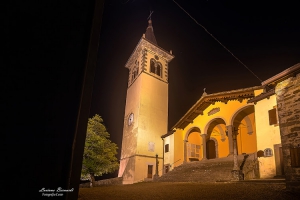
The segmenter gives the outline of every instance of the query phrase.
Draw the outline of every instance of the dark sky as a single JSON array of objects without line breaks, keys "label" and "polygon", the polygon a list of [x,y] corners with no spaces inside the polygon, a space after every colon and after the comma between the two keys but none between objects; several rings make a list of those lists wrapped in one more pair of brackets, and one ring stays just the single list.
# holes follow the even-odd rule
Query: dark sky
[{"label": "dark sky", "polygon": [[295,3],[283,1],[277,2],[273,1],[268,4],[261,4],[261,1],[241,1],[237,2],[212,0],[189,1],[181,0],[175,1],[180,5],[249,68],[259,77],[258,79],[241,64],[182,10],[171,0],[159,0],[155,1],[145,0],[109,0],[105,2],[99,50],[99,57],[95,79],[93,97],[90,116],[97,114],[101,115],[113,141],[121,148],[123,123],[127,86],[128,70],[124,67],[127,60],[145,31],[148,24],[147,20],[150,10],[154,11],[152,17],[154,32],[158,45],[167,51],[172,50],[175,57],[169,65],[169,130],[201,96],[205,87],[207,93],[212,93],[260,85],[263,81],[300,62],[300,45],[299,41],[300,29]]}]

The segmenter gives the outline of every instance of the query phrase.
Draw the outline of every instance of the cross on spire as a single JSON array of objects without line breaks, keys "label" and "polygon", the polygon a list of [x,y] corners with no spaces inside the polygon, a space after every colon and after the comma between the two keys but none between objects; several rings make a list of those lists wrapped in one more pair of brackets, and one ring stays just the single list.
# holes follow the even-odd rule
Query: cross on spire
[{"label": "cross on spire", "polygon": [[150,14],[148,18],[148,26],[145,33],[145,38],[149,41],[156,45],[157,45],[156,38],[155,40],[154,32],[153,30],[151,17],[154,11],[151,11],[150,9]]},{"label": "cross on spire", "polygon": [[150,14],[148,18],[146,18],[151,20],[151,17],[154,11],[150,11]]}]

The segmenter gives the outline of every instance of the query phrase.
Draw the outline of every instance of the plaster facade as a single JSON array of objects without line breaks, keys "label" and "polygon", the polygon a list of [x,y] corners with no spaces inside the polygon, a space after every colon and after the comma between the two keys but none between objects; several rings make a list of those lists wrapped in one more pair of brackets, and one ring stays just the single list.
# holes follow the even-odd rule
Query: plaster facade
[{"label": "plaster facade", "polygon": [[[123,184],[130,184],[150,179],[156,174],[156,154],[161,167],[163,162],[163,151],[164,147],[162,143],[161,134],[167,132],[168,120],[168,64],[174,56],[170,54],[153,43],[143,36],[124,67],[129,69],[128,85],[125,110],[121,155],[119,172],[118,177],[123,177]],[[162,175],[162,170],[158,170],[158,175]]]},{"label": "plaster facade", "polygon": [[[249,155],[248,165],[244,171],[245,178],[271,178],[285,175],[288,187],[299,189],[300,177],[300,120],[300,74],[300,63],[263,82],[260,86],[209,94],[204,91],[202,96],[168,132],[168,65],[174,56],[157,46],[153,33],[152,22],[149,23],[146,36],[150,34],[154,41],[150,41],[143,36],[125,65],[129,70],[128,85],[124,121],[122,147],[119,174],[125,184],[134,183],[152,178],[155,173],[156,165],[156,155],[158,156],[159,166],[158,175],[160,176],[180,165],[189,162],[228,157],[233,156],[233,161],[236,157],[235,151],[239,155]],[[240,167],[235,164],[234,168]]]},{"label": "plaster facade", "polygon": [[[228,136],[227,130],[228,126],[235,126],[238,130],[237,144],[239,154],[248,153],[256,153],[256,131],[255,126],[254,105],[247,105],[247,99],[240,100],[236,99],[225,102],[212,102],[202,113],[197,115],[185,128],[179,128],[173,127],[175,131],[172,135],[165,137],[165,140],[170,140],[171,137],[174,137],[174,144],[171,144],[171,148],[174,149],[174,155],[173,159],[169,157],[165,160],[165,164],[174,163],[175,167],[183,163],[206,159],[220,158],[230,156],[232,149],[229,144],[231,139]],[[238,91],[229,91],[226,94],[234,93]],[[253,87],[248,90],[254,94]],[[206,99],[205,95],[201,98]],[[224,95],[224,93],[219,95]]]},{"label": "plaster facade", "polygon": [[[280,145],[281,147],[281,142],[278,117],[275,124],[270,124],[268,111],[273,109],[277,109],[277,103],[275,93],[273,95],[259,101],[255,105],[255,112],[257,135],[257,147],[258,151],[263,151],[268,148],[272,150],[272,155],[266,156],[258,157],[259,165],[259,170],[260,178],[264,179],[265,178],[272,178],[277,175],[283,175],[282,167],[283,161],[281,156],[281,150]],[[263,92],[263,89],[255,91],[257,97],[259,95]]]}]

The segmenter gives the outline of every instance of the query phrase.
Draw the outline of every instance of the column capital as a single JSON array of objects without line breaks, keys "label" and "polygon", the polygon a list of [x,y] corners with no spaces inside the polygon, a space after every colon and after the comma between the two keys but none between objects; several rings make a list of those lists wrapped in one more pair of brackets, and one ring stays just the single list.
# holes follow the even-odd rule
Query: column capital
[{"label": "column capital", "polygon": [[201,134],[200,136],[205,139],[206,139],[207,134]]},{"label": "column capital", "polygon": [[187,142],[189,141],[184,139],[184,140],[182,141]]}]

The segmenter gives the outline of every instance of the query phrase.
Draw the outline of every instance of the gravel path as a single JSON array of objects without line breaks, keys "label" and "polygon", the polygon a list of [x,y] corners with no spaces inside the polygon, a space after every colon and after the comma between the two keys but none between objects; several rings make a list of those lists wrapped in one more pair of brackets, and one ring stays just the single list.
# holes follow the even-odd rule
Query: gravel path
[{"label": "gravel path", "polygon": [[232,182],[210,183],[201,183],[161,182],[157,183],[153,182],[141,183],[129,185],[109,186],[104,186],[92,188],[80,188],[78,200],[145,200],[152,200],[156,199],[165,200],[198,199],[234,200],[249,199],[280,200],[300,200],[300,193],[292,193],[285,190],[285,184],[279,183],[238,183]]}]

